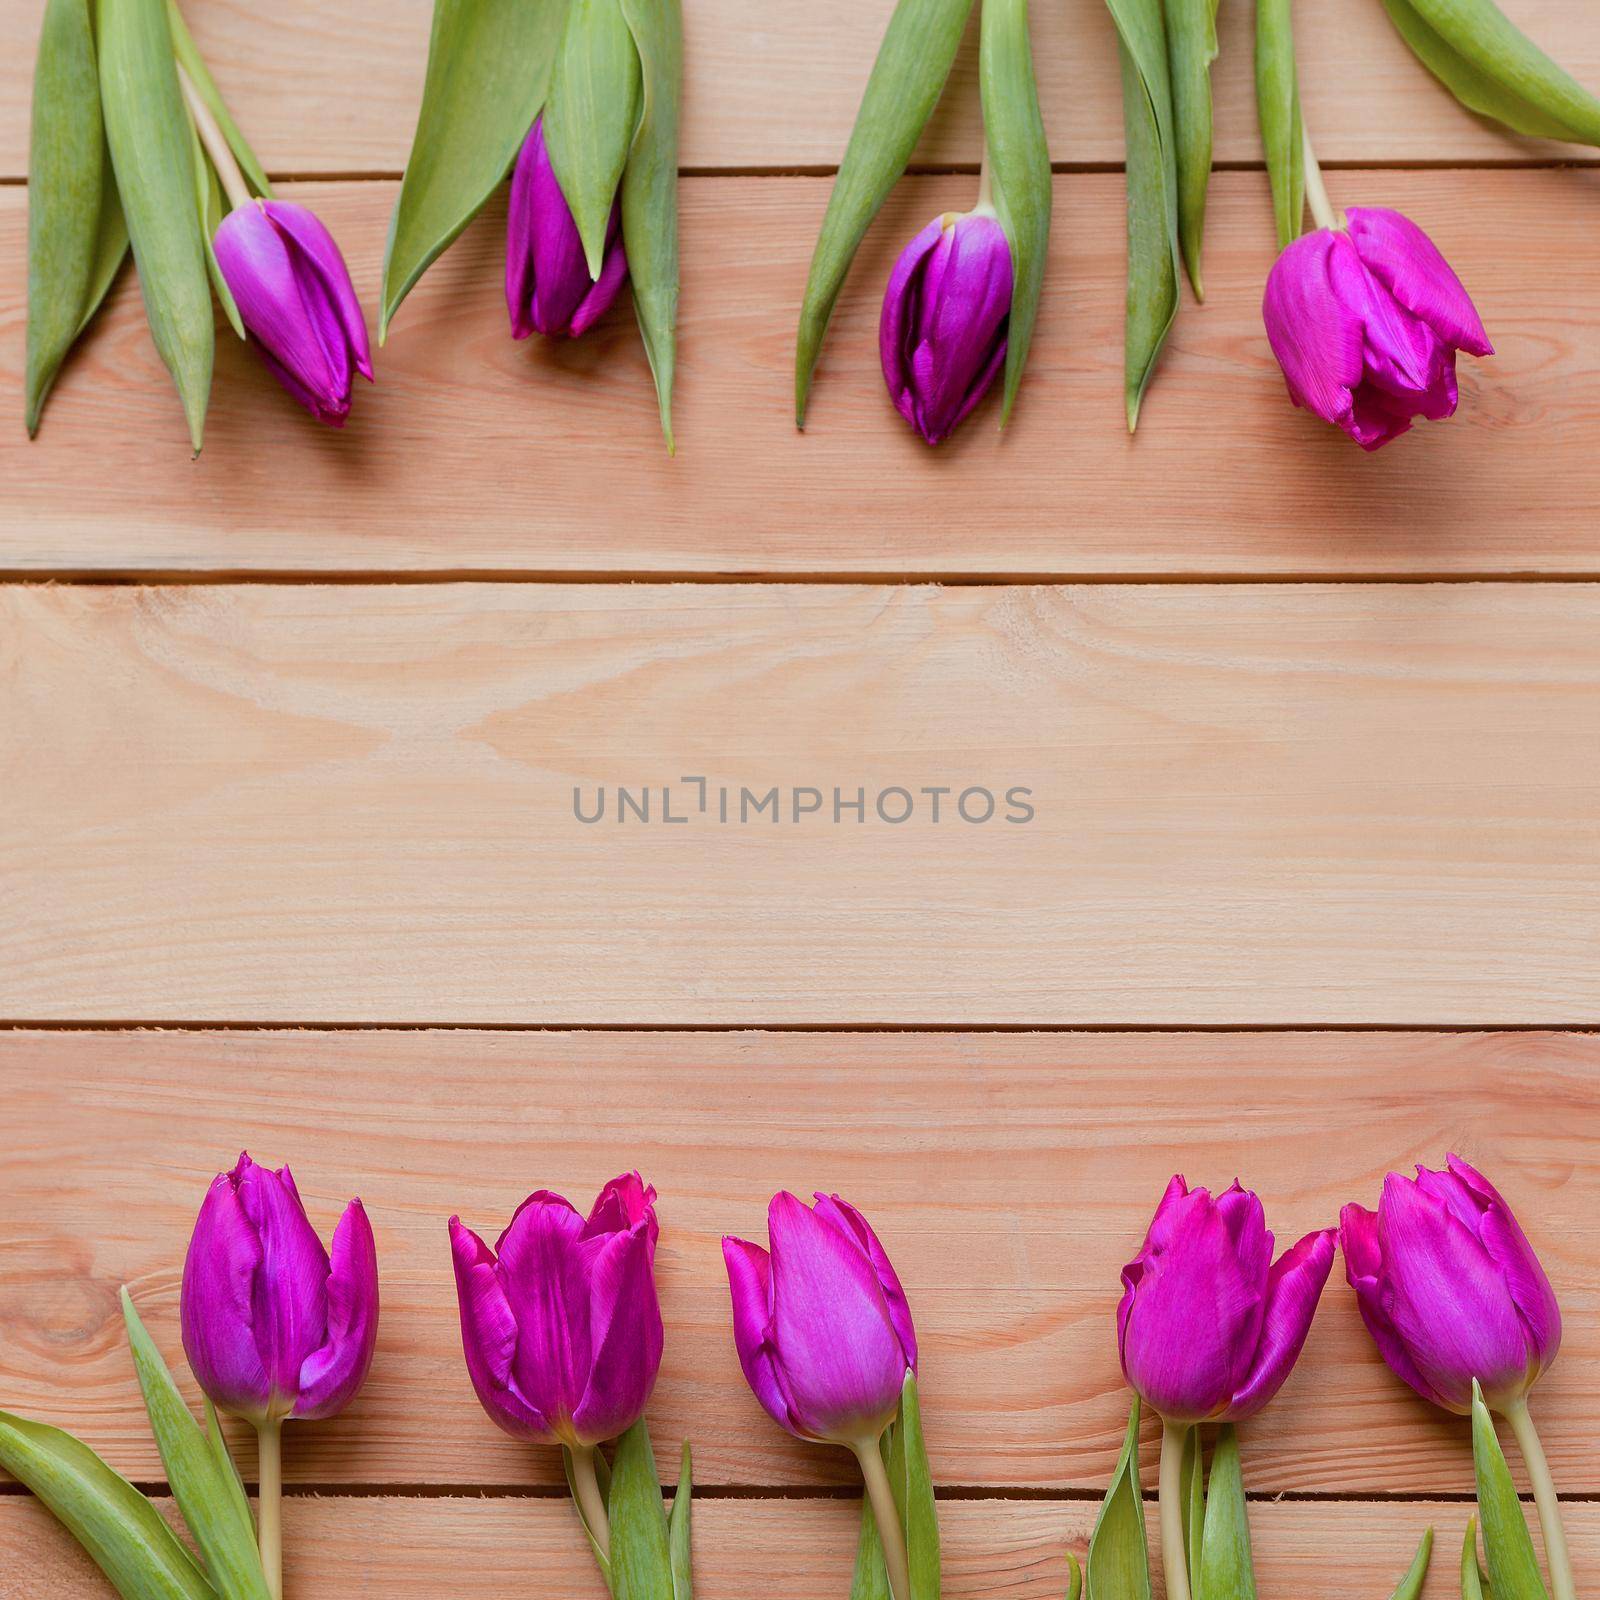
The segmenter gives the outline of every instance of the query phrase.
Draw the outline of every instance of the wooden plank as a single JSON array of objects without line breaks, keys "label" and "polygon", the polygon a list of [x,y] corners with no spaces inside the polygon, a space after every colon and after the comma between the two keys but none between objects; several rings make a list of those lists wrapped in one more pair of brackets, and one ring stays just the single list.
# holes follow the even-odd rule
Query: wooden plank
[{"label": "wooden plank", "polygon": [[7,802],[0,820],[8,916],[0,935],[0,1017],[14,1020],[593,1024],[1496,1025],[1600,1022],[1592,959],[1600,933],[1600,742],[1580,736],[1600,688],[1600,587],[1592,585],[1165,585],[1064,587],[465,585],[0,588]]},{"label": "wooden plank", "polygon": [[[1282,1241],[1333,1221],[1344,1201],[1376,1197],[1384,1169],[1463,1150],[1511,1194],[1562,1298],[1567,1342],[1534,1402],[1559,1484],[1572,1495],[1600,1489],[1596,1363],[1600,1358],[1600,1171],[1590,1157],[1600,1126],[1600,1040],[1591,1035],[1343,1034],[1102,1035],[549,1034],[374,1032],[0,1034],[0,1096],[8,1115],[0,1205],[0,1403],[81,1432],[138,1482],[161,1478],[126,1356],[115,1291],[128,1282],[155,1337],[181,1370],[177,1300],[182,1255],[205,1182],[244,1144],[261,1160],[291,1161],[314,1220],[325,1232],[352,1191],[362,1194],[377,1232],[385,1307],[371,1380],[344,1418],[294,1430],[287,1471],[301,1484],[559,1485],[556,1458],[501,1436],[475,1404],[462,1364],[444,1221],[455,1212],[492,1239],[526,1191],[545,1185],[583,1202],[609,1174],[637,1165],[661,1191],[658,1273],[668,1337],[651,1415],[664,1472],[690,1435],[702,1484],[847,1484],[846,1458],[793,1441],[767,1419],[745,1389],[732,1348],[719,1236],[763,1236],[765,1198],[776,1189],[841,1191],[871,1214],[906,1283],[918,1328],[928,1437],[938,1479],[969,1488],[1098,1490],[1110,1475],[1127,1413],[1113,1330],[1120,1275],[1172,1170],[1216,1186],[1239,1175],[1260,1191]],[[1379,1362],[1337,1268],[1298,1371],[1247,1433],[1250,1483],[1264,1493],[1471,1493],[1466,1426],[1417,1402]]]},{"label": "wooden plank", "polygon": [[[560,1596],[564,1600],[602,1600],[604,1590],[566,1506],[552,1501],[292,1498],[285,1505],[286,1588],[300,1595],[355,1593],[421,1600],[460,1589],[462,1568],[471,1568],[471,1592],[488,1600]],[[1314,1595],[1319,1600],[1376,1600],[1393,1589],[1424,1527],[1436,1522],[1439,1542],[1425,1596],[1447,1600],[1455,1590],[1459,1545],[1468,1509],[1459,1503],[1407,1504],[1255,1504],[1250,1513],[1256,1572],[1263,1594]],[[696,1594],[707,1600],[746,1600],[754,1593],[780,1600],[848,1596],[857,1514],[851,1501],[728,1501],[695,1505]],[[1096,1508],[1092,1503],[990,1501],[942,1505],[943,1595],[949,1600],[1057,1600],[1066,1590],[1068,1548],[1082,1561]],[[12,1600],[88,1600],[111,1591],[68,1537],[31,1498],[0,1499],[0,1552]],[[1568,1536],[1580,1574],[1600,1563],[1600,1506],[1574,1503],[1565,1509]],[[1162,1592],[1158,1558],[1152,1571],[1158,1597]]]},{"label": "wooden plank", "polygon": [[[427,47],[431,0],[352,0],[336,8],[290,0],[266,15],[224,0],[190,0],[184,11],[243,127],[274,174],[400,173],[411,145]],[[890,8],[888,1],[827,0],[789,11],[732,0],[686,0],[687,72],[682,161],[697,169],[833,166],[841,155]],[[1588,152],[1513,139],[1468,116],[1417,64],[1374,0],[1354,0],[1336,7],[1307,7],[1297,17],[1308,121],[1325,160],[1502,161],[1554,154],[1581,160]],[[1101,5],[1040,4],[1032,17],[1044,115],[1058,162],[1121,162],[1123,137],[1113,34]],[[1216,68],[1217,158],[1229,162],[1261,159],[1253,96],[1253,8],[1226,6],[1219,17],[1222,53]],[[0,0],[0,28],[13,47],[0,64],[0,177],[25,173],[30,77],[41,8],[34,0]],[[1600,18],[1585,0],[1506,0],[1505,11],[1590,86],[1600,86]],[[917,158],[926,163],[977,163],[980,140],[975,39],[969,39],[941,110]]]},{"label": "wooden plank", "polygon": [[[834,322],[806,435],[792,428],[792,328],[827,184],[815,178],[687,181],[678,459],[662,452],[644,354],[625,305],[581,346],[515,345],[507,335],[501,285],[502,217],[484,218],[443,261],[408,304],[344,435],[319,429],[280,392],[255,354],[224,335],[205,454],[192,464],[171,384],[155,355],[131,278],[63,377],[38,440],[0,431],[0,568],[29,571],[444,571],[986,575],[1583,573],[1598,570],[1591,512],[1599,501],[1600,273],[1585,192],[1594,174],[1548,171],[1491,174],[1371,172],[1336,177],[1339,199],[1398,204],[1428,225],[1475,293],[1500,354],[1462,364],[1463,411],[1371,458],[1288,402],[1260,320],[1261,287],[1272,258],[1269,205],[1260,173],[1217,178],[1206,307],[1185,307],[1136,440],[1126,434],[1122,401],[1123,185],[1118,173],[1059,178],[1051,275],[1028,379],[1008,437],[998,438],[991,404],[943,451],[929,452],[891,410],[878,367],[876,327],[881,288],[898,247],[930,214],[969,203],[972,179],[915,180],[902,185],[870,239]],[[370,305],[393,186],[371,183],[293,190],[321,208],[345,245]],[[24,193],[0,191],[0,378],[19,388],[23,347]]]}]

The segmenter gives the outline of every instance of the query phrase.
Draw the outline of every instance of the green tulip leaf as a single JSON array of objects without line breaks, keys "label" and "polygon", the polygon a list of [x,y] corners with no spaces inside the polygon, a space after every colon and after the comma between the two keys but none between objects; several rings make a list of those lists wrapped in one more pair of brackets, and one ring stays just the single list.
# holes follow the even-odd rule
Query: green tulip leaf
[{"label": "green tulip leaf", "polygon": [[831,314],[859,245],[896,180],[902,175],[946,82],[970,15],[972,0],[898,0],[870,75],[830,197],[812,260],[801,311],[796,350],[795,385],[797,427],[804,426],[810,387]]},{"label": "green tulip leaf", "polygon": [[1255,1600],[1256,1591],[1247,1509],[1236,1430],[1231,1424],[1220,1428],[1214,1448],[1207,1490],[1199,1584],[1195,1590],[1196,1600]]},{"label": "green tulip leaf", "polygon": [[1179,296],[1179,260],[1176,161],[1174,151],[1172,94],[1161,0],[1107,0],[1119,36],[1126,145],[1128,272],[1125,336],[1125,405],[1130,433],[1136,429],[1142,400],[1177,311]]},{"label": "green tulip leaf", "polygon": [[127,251],[127,235],[104,137],[90,0],[47,0],[35,66],[30,146],[27,334],[25,418],[30,437],[37,432],[44,404],[67,352],[99,307]]},{"label": "green tulip leaf", "polygon": [[1487,1600],[1490,1590],[1488,1580],[1479,1563],[1477,1551],[1477,1518],[1469,1518],[1464,1538],[1460,1568],[1460,1583],[1462,1600]]},{"label": "green tulip leaf", "polygon": [[692,1565],[692,1457],[689,1441],[685,1440],[681,1453],[680,1473],[668,1519],[670,1560],[674,1600],[693,1600]]},{"label": "green tulip leaf", "polygon": [[1068,1550],[1067,1555],[1069,1566],[1069,1576],[1066,1600],[1081,1600],[1083,1585],[1083,1573],[1075,1554]]},{"label": "green tulip leaf", "polygon": [[1304,140],[1292,24],[1292,0],[1256,0],[1255,70],[1258,117],[1273,201],[1278,248],[1283,249],[1301,235],[1305,202]]},{"label": "green tulip leaf", "polygon": [[1089,1542],[1087,1566],[1087,1600],[1152,1600],[1149,1558],[1140,1480],[1139,1451],[1140,1402],[1135,1395],[1121,1452]]},{"label": "green tulip leaf", "polygon": [[894,1464],[893,1487],[905,1526],[911,1600],[940,1600],[941,1558],[936,1502],[921,1422],[918,1389],[915,1375],[908,1373],[903,1386],[899,1425],[896,1431],[896,1451],[903,1461]]},{"label": "green tulip leaf", "polygon": [[165,0],[98,0],[96,33],[104,126],[153,340],[179,391],[194,452],[199,453],[212,375],[214,320],[203,239],[196,207],[194,164],[187,113],[180,91]]},{"label": "green tulip leaf", "polygon": [[144,1495],[80,1441],[61,1430],[0,1411],[0,1465],[33,1492],[84,1548],[124,1600],[215,1600],[215,1593],[192,1555]]},{"label": "green tulip leaf", "polygon": [[1211,66],[1219,53],[1216,27],[1218,0],[1164,0],[1172,98],[1179,237],[1184,264],[1197,299],[1204,299],[1201,260],[1209,178],[1212,165],[1213,121]]},{"label": "green tulip leaf", "polygon": [[1187,1431],[1181,1465],[1180,1482],[1187,1568],[1192,1594],[1198,1593],[1203,1546],[1205,1502],[1203,1449],[1198,1426]]},{"label": "green tulip leaf", "polygon": [[641,1417],[617,1442],[608,1498],[611,1558],[611,1583],[616,1600],[674,1600],[674,1576],[668,1518],[656,1474],[655,1459],[647,1428]]},{"label": "green tulip leaf", "polygon": [[[586,1514],[577,1489],[571,1450],[563,1444],[561,1451],[565,1475],[572,1502],[607,1587],[614,1592],[610,1561],[603,1551]],[[603,1454],[596,1450],[595,1462],[597,1479],[602,1499],[609,1505],[612,1477],[610,1467]]]},{"label": "green tulip leaf", "polygon": [[1410,1566],[1391,1596],[1391,1600],[1418,1600],[1429,1569],[1434,1541],[1434,1529],[1430,1527],[1425,1530]]},{"label": "green tulip leaf", "polygon": [[428,267],[458,236],[505,177],[545,101],[568,0],[435,0],[426,74],[415,134],[390,225],[384,263],[378,339],[382,343],[397,309]]},{"label": "green tulip leaf", "polygon": [[1013,280],[1001,425],[1008,421],[1031,344],[1048,251],[1052,198],[1050,159],[1040,111],[1028,29],[1028,0],[985,0],[981,10],[980,81],[986,147],[995,208],[1011,252]]},{"label": "green tulip leaf", "polygon": [[622,182],[622,229],[635,311],[656,388],[661,424],[669,453],[675,450],[671,411],[676,351],[676,325],[679,291],[678,196],[678,140],[683,62],[681,0],[620,0],[641,66],[640,116]]},{"label": "green tulip leaf", "polygon": [[240,339],[245,339],[246,333],[238,308],[215,255],[213,241],[223,216],[223,199],[217,174],[204,149],[198,130],[191,115],[190,125],[196,187],[196,201],[206,253],[207,266],[213,288],[229,322]]},{"label": "green tulip leaf", "polygon": [[167,0],[168,17],[175,56],[202,99],[211,111],[252,190],[258,195],[271,198],[273,191],[263,168],[233,119],[210,72],[193,39],[175,0]]},{"label": "green tulip leaf", "polygon": [[121,1299],[134,1363],[152,1429],[172,1493],[206,1563],[206,1568],[221,1600],[270,1600],[257,1546],[255,1529],[234,1472],[219,1461],[220,1429],[209,1432],[195,1420],[124,1288]]},{"label": "green tulip leaf", "polygon": [[1501,123],[1520,134],[1600,146],[1600,102],[1509,21],[1491,0],[1384,0],[1390,19],[1421,61],[1467,109]]},{"label": "green tulip leaf", "polygon": [[639,116],[642,72],[640,58],[619,0],[570,0],[544,116],[544,133],[552,168],[579,231],[591,280],[599,279],[604,259],[607,230]]},{"label": "green tulip leaf", "polygon": [[1472,1412],[1472,1432],[1478,1508],[1491,1587],[1496,1600],[1548,1600],[1523,1509],[1482,1394],[1475,1381]]}]

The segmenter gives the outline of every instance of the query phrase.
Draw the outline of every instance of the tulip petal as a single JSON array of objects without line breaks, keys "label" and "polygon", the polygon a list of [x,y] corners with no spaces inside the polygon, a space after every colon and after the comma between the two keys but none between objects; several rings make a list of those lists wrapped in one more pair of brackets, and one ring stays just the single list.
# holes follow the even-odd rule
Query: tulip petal
[{"label": "tulip petal", "polygon": [[907,1369],[906,1358],[892,1324],[885,1295],[867,1257],[854,1242],[788,1192],[775,1195],[768,1212],[772,1250],[772,1337],[781,1363],[793,1413],[807,1434],[842,1442],[877,1436],[896,1410]]},{"label": "tulip petal", "polygon": [[1324,1229],[1308,1235],[1284,1252],[1270,1268],[1261,1333],[1248,1379],[1234,1394],[1225,1419],[1231,1422],[1246,1420],[1267,1404],[1279,1390],[1301,1353],[1333,1262],[1335,1229]]},{"label": "tulip petal", "polygon": [[942,242],[946,218],[941,215],[925,226],[902,251],[890,274],[880,317],[880,359],[885,382],[897,410],[914,427],[917,421],[908,365],[915,343],[916,317],[912,314],[918,298],[916,283],[931,252]]},{"label": "tulip petal", "polygon": [[[266,1415],[272,1388],[255,1341],[253,1285],[263,1257],[260,1240],[239,1202],[233,1173],[215,1177],[201,1206],[185,1260],[180,1301],[184,1352],[203,1391],[227,1412],[255,1419]],[[241,1155],[241,1167],[250,1159]]]},{"label": "tulip petal", "polygon": [[1385,1269],[1380,1283],[1384,1311],[1430,1387],[1460,1411],[1470,1405],[1470,1380],[1476,1377],[1491,1400],[1523,1387],[1536,1356],[1524,1323],[1498,1269],[1469,1228],[1401,1175],[1392,1173],[1386,1178],[1379,1215],[1379,1241]]},{"label": "tulip petal", "polygon": [[1263,313],[1271,346],[1282,369],[1293,401],[1334,425],[1343,426],[1351,411],[1354,391],[1362,381],[1365,339],[1361,318],[1341,301],[1332,283],[1333,262],[1349,242],[1344,235],[1323,228],[1301,237],[1280,254],[1269,274],[1264,297]]},{"label": "tulip petal", "polygon": [[372,1360],[377,1336],[379,1293],[375,1242],[369,1219],[359,1199],[351,1200],[334,1231],[327,1291],[327,1341],[306,1360],[299,1375],[299,1397],[292,1414],[302,1419],[326,1418],[344,1410],[364,1382]]},{"label": "tulip petal", "polygon": [[908,1302],[901,1283],[890,1259],[870,1225],[860,1211],[837,1195],[831,1196],[817,1193],[815,1211],[855,1240],[868,1255],[884,1295],[893,1327],[899,1339],[909,1370],[916,1371],[917,1350],[916,1337]]},{"label": "tulip petal", "polygon": [[[289,240],[299,261],[319,286],[332,312],[334,326],[329,335],[331,344],[354,361],[354,365],[369,381],[374,377],[364,313],[350,278],[348,267],[333,237],[319,217],[305,206],[276,200],[263,200],[260,205],[272,222]],[[306,272],[301,273],[302,284],[306,282]]]},{"label": "tulip petal", "polygon": [[254,1289],[256,1342],[275,1397],[296,1397],[300,1371],[307,1358],[322,1344],[327,1326],[327,1282],[330,1268],[326,1252],[306,1216],[292,1183],[271,1169],[242,1161],[238,1173],[238,1202],[260,1239],[262,1254]]},{"label": "tulip petal", "polygon": [[569,327],[570,337],[579,338],[609,309],[629,274],[629,266],[621,235],[621,202],[614,208],[601,274],[581,300],[572,315]]},{"label": "tulip petal", "polygon": [[517,1344],[517,1325],[499,1276],[495,1256],[477,1235],[452,1216],[449,1226],[466,1365],[476,1394],[492,1421],[514,1436],[551,1441],[554,1436],[545,1418],[517,1392],[511,1368]]},{"label": "tulip petal", "polygon": [[1385,1311],[1380,1284],[1382,1261],[1377,1214],[1352,1202],[1341,1210],[1339,1233],[1347,1280],[1356,1293],[1361,1316],[1383,1359],[1392,1371],[1425,1399],[1448,1409],[1456,1409],[1419,1371]]},{"label": "tulip petal", "polygon": [[596,1198],[580,1236],[584,1241],[600,1235],[628,1231],[641,1220],[648,1220],[650,1244],[653,1251],[658,1231],[653,1207],[657,1196],[653,1186],[646,1185],[636,1171],[611,1179]]},{"label": "tulip petal", "polygon": [[1447,344],[1484,358],[1494,353],[1473,302],[1440,250],[1420,227],[1398,212],[1383,208],[1351,208],[1347,213],[1349,234],[1362,261],[1402,307],[1425,323]]},{"label": "tulip petal", "polygon": [[513,338],[520,340],[529,337],[535,331],[529,314],[533,287],[533,263],[531,247],[534,214],[533,181],[540,145],[540,122],[537,118],[523,142],[513,168],[508,209],[505,279],[505,293]]},{"label": "tulip petal", "polygon": [[768,1414],[784,1428],[800,1437],[806,1437],[792,1410],[771,1339],[771,1264],[768,1252],[756,1244],[731,1236],[723,1237],[722,1247],[730,1288],[736,1349],[746,1381]]},{"label": "tulip petal", "polygon": [[589,1282],[578,1244],[584,1221],[564,1198],[541,1190],[524,1201],[497,1244],[502,1283],[519,1333],[512,1368],[519,1392],[529,1400],[558,1432],[569,1422],[586,1386],[591,1359]]},{"label": "tulip petal", "polygon": [[602,1235],[583,1244],[590,1281],[590,1333],[594,1354],[584,1392],[572,1415],[573,1428],[579,1443],[594,1444],[619,1436],[642,1414],[656,1381],[663,1350],[663,1325],[653,1277],[653,1217],[641,1216],[629,1231]]},{"label": "tulip petal", "polygon": [[1510,1295],[1526,1323],[1541,1367],[1549,1366],[1558,1353],[1563,1332],[1559,1306],[1549,1279],[1513,1212],[1490,1181],[1457,1155],[1447,1155],[1447,1169],[1484,1206],[1479,1238],[1503,1272]]}]

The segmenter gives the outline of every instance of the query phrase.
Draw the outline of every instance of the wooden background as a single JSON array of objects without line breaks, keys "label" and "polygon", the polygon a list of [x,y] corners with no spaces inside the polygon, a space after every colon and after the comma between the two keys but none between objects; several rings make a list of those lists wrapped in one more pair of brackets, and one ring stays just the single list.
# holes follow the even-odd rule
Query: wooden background
[{"label": "wooden background", "polygon": [[[971,193],[979,146],[972,52],[840,302],[805,436],[790,425],[791,334],[810,247],[886,7],[688,0],[679,458],[661,453],[645,364],[625,305],[576,347],[513,345],[500,299],[498,201],[411,296],[344,435],[317,431],[241,346],[222,338],[205,454],[194,463],[128,277],[63,375],[35,444],[21,432],[27,111],[37,0],[0,0],[0,377],[16,408],[0,463],[0,1403],[75,1428],[154,1495],[163,1492],[116,1315],[124,1281],[175,1362],[181,1255],[204,1182],[239,1149],[292,1164],[322,1230],[359,1191],[378,1231],[385,1309],[371,1382],[346,1416],[290,1435],[290,1595],[600,1596],[549,1456],[501,1437],[475,1406],[460,1359],[444,1220],[495,1230],[533,1186],[586,1197],[632,1164],[660,1187],[667,1356],[650,1413],[664,1467],[695,1442],[699,1586],[708,1600],[846,1594],[855,1516],[846,1461],[787,1439],[749,1398],[733,1357],[717,1236],[758,1233],[774,1187],[839,1189],[872,1214],[912,1294],[952,1600],[1059,1596],[1112,1466],[1125,1412],[1112,1328],[1119,1274],[1168,1175],[1257,1186],[1283,1239],[1376,1195],[1384,1169],[1461,1149],[1512,1194],[1562,1296],[1567,1345],[1536,1399],[1585,1585],[1600,1571],[1600,1168],[1600,265],[1600,175],[1590,154],[1508,138],[1468,118],[1415,64],[1372,0],[1301,9],[1305,105],[1338,202],[1398,204],[1432,232],[1476,296],[1499,354],[1463,365],[1463,411],[1370,459],[1287,404],[1258,319],[1272,230],[1250,95],[1250,5],[1225,3],[1206,307],[1185,306],[1136,440],[1121,425],[1122,132],[1110,28],[1095,0],[1035,2],[1036,57],[1058,176],[1051,273],[1026,388],[1003,441],[987,407],[938,455],[909,436],[881,393],[873,334],[883,274],[910,229]],[[1464,1427],[1416,1402],[1377,1362],[1337,1273],[1298,1371],[1244,1440],[1262,1595],[1384,1600],[1430,1522],[1442,1540],[1429,1595],[1450,1596],[1472,1477]],[[426,0],[189,1],[186,15],[272,175],[331,222],[369,306],[424,67]],[[1030,825],[579,826],[572,788],[670,785],[698,772],[714,785],[1030,787]],[[107,1592],[31,1499],[0,1481],[0,1594],[26,1600]],[[1506,10],[1591,85],[1600,85],[1600,12],[1582,0],[1507,0]]]}]

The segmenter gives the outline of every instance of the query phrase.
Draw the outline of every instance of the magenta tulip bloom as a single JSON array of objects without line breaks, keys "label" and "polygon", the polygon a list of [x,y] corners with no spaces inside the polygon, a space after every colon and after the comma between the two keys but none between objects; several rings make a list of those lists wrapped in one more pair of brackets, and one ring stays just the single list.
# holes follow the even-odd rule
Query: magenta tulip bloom
[{"label": "magenta tulip bloom", "polygon": [[615,299],[628,273],[621,233],[620,200],[613,203],[599,280],[591,280],[579,231],[556,178],[542,134],[542,116],[535,121],[522,146],[513,174],[508,220],[505,288],[513,335],[520,341],[536,331],[548,337],[580,337],[602,316]]},{"label": "magenta tulip bloom", "polygon": [[1257,1412],[1276,1394],[1299,1356],[1332,1264],[1334,1229],[1314,1231],[1273,1261],[1274,1236],[1267,1228],[1260,1200],[1237,1184],[1215,1199],[1204,1187],[1190,1191],[1181,1176],[1172,1178],[1137,1257],[1123,1270],[1124,1292],[1117,1316],[1123,1372],[1134,1389],[1169,1424],[1243,1420]]},{"label": "magenta tulip bloom", "polygon": [[814,1210],[786,1191],[775,1196],[769,1206],[770,1253],[752,1242],[724,1237],[723,1251],[730,1283],[736,1347],[747,1382],[774,1420],[800,1438],[851,1445],[878,1438],[897,1411],[906,1375],[916,1369],[916,1339],[906,1298],[888,1256],[862,1214],[836,1196],[817,1195]]},{"label": "magenta tulip bloom", "polygon": [[360,1199],[350,1201],[333,1234],[331,1259],[308,1220],[288,1167],[273,1172],[241,1154],[235,1169],[214,1179],[200,1210],[184,1266],[181,1295],[182,1342],[201,1389],[222,1409],[259,1425],[290,1417],[310,1419],[330,1417],[346,1407],[363,1383],[373,1356],[378,1318],[378,1280],[374,1237]]},{"label": "magenta tulip bloom", "polygon": [[930,445],[946,439],[975,407],[1004,365],[1013,286],[1011,254],[1000,222],[989,212],[947,213],[935,218],[908,245],[891,272],[880,319],[880,354],[884,378],[895,407]]},{"label": "magenta tulip bloom", "polygon": [[1481,357],[1494,353],[1472,301],[1442,254],[1419,227],[1392,209],[1350,209],[1346,228],[1321,228],[1290,243],[1273,266],[1265,290],[1263,313],[1271,346],[1283,370],[1293,402],[1337,426],[1370,452],[1409,430],[1416,416],[1439,420],[1454,414],[1459,400],[1455,367],[1457,350]]},{"label": "magenta tulip bloom", "polygon": [[240,206],[225,216],[212,242],[217,262],[247,330],[256,338],[269,367],[287,392],[318,420],[341,427],[349,412],[354,371],[373,379],[367,328],[345,262],[327,228],[303,205],[258,198]]},{"label": "magenta tulip bloom", "polygon": [[1388,1366],[1424,1398],[1457,1414],[1470,1413],[1474,1378],[1492,1407],[1504,1411],[1517,1403],[1556,1357],[1561,1337],[1561,1317],[1551,1285],[1515,1217],[1496,1189],[1472,1167],[1452,1153],[1443,1172],[1418,1166],[1415,1181],[1395,1172],[1387,1175],[1376,1215],[1353,1203],[1342,1210],[1340,1232],[1347,1276],[1358,1297],[1363,1318]]},{"label": "magenta tulip bloom", "polygon": [[642,1414],[657,1377],[663,1349],[663,1327],[652,1270],[656,1243],[655,1192],[634,1173],[615,1178],[599,1194],[586,1220],[561,1196],[540,1190],[524,1200],[492,1251],[455,1217],[450,1228],[466,1363],[478,1398],[493,1421],[516,1437],[587,1450],[626,1431]]}]

